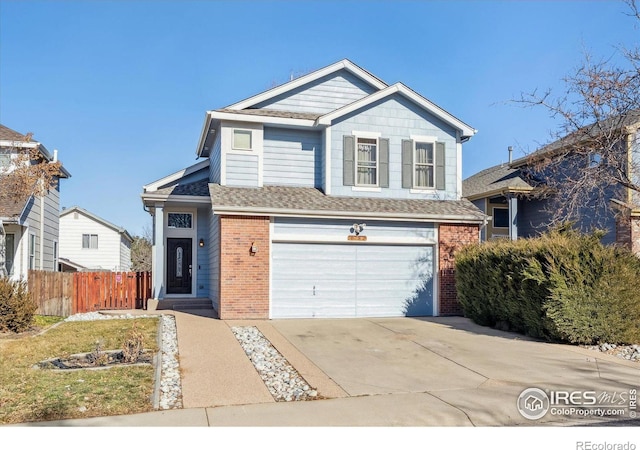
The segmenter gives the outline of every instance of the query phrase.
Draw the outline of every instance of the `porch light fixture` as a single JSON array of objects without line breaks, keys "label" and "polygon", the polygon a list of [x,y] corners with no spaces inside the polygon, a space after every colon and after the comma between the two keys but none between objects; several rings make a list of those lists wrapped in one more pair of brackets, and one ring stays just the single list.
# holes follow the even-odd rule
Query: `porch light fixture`
[{"label": "porch light fixture", "polygon": [[250,253],[253,254],[257,253],[258,249],[254,242],[252,242],[250,250]]},{"label": "porch light fixture", "polygon": [[204,239],[202,238],[200,238],[199,243],[199,247],[204,247]]}]

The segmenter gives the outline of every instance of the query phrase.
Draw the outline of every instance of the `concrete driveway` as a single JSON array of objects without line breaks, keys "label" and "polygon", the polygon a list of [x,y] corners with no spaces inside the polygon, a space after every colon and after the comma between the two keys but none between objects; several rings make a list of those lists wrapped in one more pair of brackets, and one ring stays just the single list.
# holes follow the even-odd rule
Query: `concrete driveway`
[{"label": "concrete driveway", "polygon": [[640,387],[640,364],[574,346],[538,342],[519,335],[478,326],[463,317],[426,319],[397,318],[323,320],[277,320],[255,323],[286,358],[313,384],[329,386],[330,393],[318,385],[319,392],[332,399],[310,402],[246,405],[239,409],[213,408],[208,412],[211,420],[220,425],[260,424],[265,425],[401,425],[422,426],[427,425],[482,426],[555,423],[583,424],[604,422],[611,420],[591,414],[586,416],[567,410],[535,420],[528,420],[519,413],[516,404],[523,389],[535,387],[547,391],[595,391],[599,397],[603,393],[612,397],[602,407],[621,406],[613,403],[626,399],[622,423],[640,425],[640,422],[630,421],[628,398],[630,390]]}]

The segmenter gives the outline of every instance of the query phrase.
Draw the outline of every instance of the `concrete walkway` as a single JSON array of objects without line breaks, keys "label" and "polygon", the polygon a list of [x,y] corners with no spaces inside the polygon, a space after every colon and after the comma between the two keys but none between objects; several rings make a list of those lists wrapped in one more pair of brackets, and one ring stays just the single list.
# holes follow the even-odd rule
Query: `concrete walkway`
[{"label": "concrete walkway", "polygon": [[[258,321],[221,321],[212,317],[211,310],[157,311],[175,315],[177,323],[184,409],[121,416],[34,423],[20,426],[173,426],[489,426],[514,425],[584,425],[598,423],[639,426],[640,421],[612,421],[596,417],[550,416],[533,422],[523,418],[516,409],[517,396],[527,387],[537,387],[550,390],[563,389],[626,392],[640,385],[640,365],[578,347],[537,342],[518,335],[480,327],[463,318],[411,319],[370,319]],[[324,399],[304,402],[275,402],[230,330],[233,325],[255,325]]]}]

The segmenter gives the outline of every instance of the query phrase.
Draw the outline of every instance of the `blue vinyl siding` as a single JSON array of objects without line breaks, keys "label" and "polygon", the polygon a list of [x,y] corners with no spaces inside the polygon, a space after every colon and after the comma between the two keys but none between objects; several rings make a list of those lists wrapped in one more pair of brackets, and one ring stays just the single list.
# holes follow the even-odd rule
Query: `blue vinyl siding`
[{"label": "blue vinyl siding", "polygon": [[229,153],[226,157],[226,185],[238,187],[258,187],[258,156],[254,154],[241,154]]},{"label": "blue vinyl siding", "polygon": [[220,184],[221,162],[221,141],[220,134],[218,131],[215,141],[214,146],[211,152],[209,157],[210,161],[209,172],[209,182]]},{"label": "blue vinyl siding", "polygon": [[344,106],[362,98],[378,90],[346,70],[341,70],[304,85],[296,89],[256,105],[255,108],[259,108],[324,114]]},{"label": "blue vinyl siding", "polygon": [[322,140],[319,132],[264,127],[263,180],[264,185],[276,185],[310,187],[321,187],[321,162],[323,154],[321,144]]},{"label": "blue vinyl siding", "polygon": [[[395,95],[369,106],[365,111],[356,111],[332,124],[331,161],[331,195],[397,198],[416,198],[457,199],[457,170],[456,131],[450,126],[420,108],[400,95]],[[380,137],[389,139],[389,188],[384,188],[379,192],[359,192],[351,187],[343,185],[343,135],[350,135],[355,131],[382,133]],[[445,154],[445,175],[446,185],[444,191],[427,191],[423,193],[411,193],[409,189],[402,189],[402,174],[401,147],[403,139],[410,139],[411,135],[433,136],[446,145]]]},{"label": "blue vinyl siding", "polygon": [[209,208],[199,208],[197,212],[196,259],[196,271],[197,276],[196,293],[197,297],[209,297],[209,288],[210,284],[209,275],[209,252],[207,246],[199,247],[198,243],[202,238],[206,243],[209,242]]}]

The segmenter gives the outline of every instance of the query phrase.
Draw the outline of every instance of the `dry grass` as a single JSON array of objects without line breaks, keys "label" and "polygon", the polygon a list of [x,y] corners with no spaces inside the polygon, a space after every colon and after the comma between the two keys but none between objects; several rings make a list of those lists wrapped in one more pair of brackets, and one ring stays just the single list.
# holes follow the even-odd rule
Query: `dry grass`
[{"label": "dry grass", "polygon": [[[152,400],[154,372],[153,366],[128,366],[114,367],[107,370],[77,370],[64,372],[32,369],[33,365],[42,360],[93,351],[96,347],[96,342],[100,342],[103,349],[120,349],[135,320],[114,319],[109,320],[78,322],[65,322],[38,336],[26,336],[2,342],[0,356],[0,424],[4,424],[137,413],[153,410]],[[135,319],[136,330],[144,334],[145,349],[158,352],[156,340],[159,319],[153,318]]]}]

